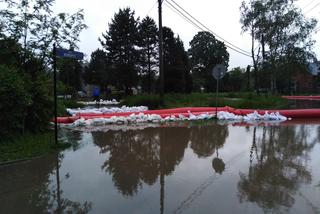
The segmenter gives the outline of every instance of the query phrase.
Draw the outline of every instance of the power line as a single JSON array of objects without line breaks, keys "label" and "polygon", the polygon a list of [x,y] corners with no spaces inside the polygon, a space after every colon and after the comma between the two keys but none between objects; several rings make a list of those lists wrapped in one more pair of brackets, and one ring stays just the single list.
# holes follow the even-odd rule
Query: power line
[{"label": "power line", "polygon": [[[226,43],[235,48],[247,54],[251,54],[251,53],[247,51],[242,49],[239,47],[235,45],[230,42],[229,42],[222,37],[217,34],[210,29],[202,23],[188,12],[177,3],[173,0],[171,0],[174,4],[182,10],[194,20],[202,26],[208,31],[215,35],[215,36],[219,38]],[[167,0],[166,0],[167,2],[169,1]]]},{"label": "power line", "polygon": [[182,18],[192,25],[196,28],[201,30],[204,31],[204,29],[203,29],[198,25],[195,23],[181,12],[182,11],[177,10],[177,8],[176,8],[171,4],[168,2],[164,2],[166,6]]},{"label": "power line", "polygon": [[314,9],[320,5],[320,2],[318,3],[310,9],[304,13],[306,14],[310,12]]},{"label": "power line", "polygon": [[[184,19],[192,25],[202,31],[207,31],[200,26],[194,22],[189,18],[186,16],[180,11],[171,4],[170,3],[166,1],[166,6],[174,12]],[[227,47],[234,51],[238,53],[246,56],[251,58],[251,55],[248,54],[234,48],[226,44],[225,43],[226,47]],[[169,6],[170,4],[170,8]]]},{"label": "power line", "polygon": [[154,8],[157,4],[158,2],[156,0],[155,2],[152,7],[151,7],[147,13],[147,17],[150,13]]},{"label": "power line", "polygon": [[[205,31],[204,29],[212,33],[218,37],[222,40],[230,45],[225,44],[227,47],[236,52],[251,58],[251,55],[249,55],[250,53],[241,49],[222,38],[223,37],[218,36],[208,28],[206,27],[204,28],[199,25],[193,21],[193,20],[188,17],[182,12],[172,4],[166,0],[166,6],[167,6],[176,13],[184,19],[195,27],[201,30],[201,31]],[[201,24],[202,23],[199,23],[203,26],[205,26]],[[170,8],[169,6],[170,4]],[[193,19],[195,19],[194,17]]]},{"label": "power line", "polygon": [[[200,29],[201,31],[205,31],[205,29],[204,29],[200,26],[194,22],[188,17],[175,7],[169,2],[167,1],[165,2],[164,2],[166,6],[181,17],[192,25],[196,28]],[[234,51],[251,58],[251,56],[238,50],[234,49],[234,48],[227,45],[225,45]]]},{"label": "power line", "polygon": [[303,10],[310,6],[312,3],[316,1],[317,0],[312,0],[301,9]]}]

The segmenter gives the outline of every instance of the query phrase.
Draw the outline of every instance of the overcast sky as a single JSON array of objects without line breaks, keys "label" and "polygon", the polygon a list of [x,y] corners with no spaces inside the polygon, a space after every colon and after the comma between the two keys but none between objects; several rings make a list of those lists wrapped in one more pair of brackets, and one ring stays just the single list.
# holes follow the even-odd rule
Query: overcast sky
[{"label": "overcast sky", "polygon": [[[144,18],[147,15],[151,16],[158,24],[158,6],[156,0],[67,0],[56,0],[55,12],[67,12],[72,13],[77,11],[77,9],[84,9],[85,15],[85,23],[90,27],[81,33],[80,37],[81,41],[79,45],[81,51],[87,55],[87,60],[90,56],[91,52],[102,47],[98,41],[98,37],[107,30],[108,24],[120,8],[129,7],[135,11],[136,17]],[[181,6],[192,15],[217,34],[229,42],[241,48],[250,52],[251,40],[248,33],[242,33],[241,29],[239,8],[241,4],[242,0],[194,0],[190,1],[182,0],[174,0]],[[183,40],[185,49],[189,49],[189,43],[193,37],[199,30],[170,9],[167,3],[163,4],[163,26],[168,26]],[[302,9],[306,16],[316,18],[320,17],[320,1],[316,0],[299,0],[295,3]],[[230,55],[229,69],[239,66],[244,67],[251,63],[251,58],[242,55],[228,48]],[[318,48],[320,40],[320,31],[313,36],[317,42],[314,50],[318,57],[320,56],[320,48]]]}]

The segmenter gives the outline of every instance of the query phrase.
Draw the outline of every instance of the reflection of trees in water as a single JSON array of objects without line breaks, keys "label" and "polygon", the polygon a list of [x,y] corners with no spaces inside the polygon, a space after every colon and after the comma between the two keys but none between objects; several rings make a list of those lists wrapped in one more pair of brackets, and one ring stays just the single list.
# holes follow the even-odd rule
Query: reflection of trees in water
[{"label": "reflection of trees in water", "polygon": [[176,127],[154,128],[147,128],[143,130],[116,131],[100,132],[93,132],[92,134],[95,144],[101,148],[100,152],[108,154],[108,160],[101,167],[112,175],[114,184],[121,193],[126,196],[131,196],[137,193],[142,187],[143,182],[151,185],[155,183],[160,175],[164,176],[171,174],[174,170],[176,165],[180,163],[184,155],[184,151],[191,140],[191,147],[199,157],[206,157],[212,155],[216,149],[222,147],[228,134],[227,126],[215,125],[196,125],[189,127]]},{"label": "reflection of trees in water", "polygon": [[[91,209],[91,202],[86,202],[82,204],[79,202],[72,201],[66,198],[60,197],[63,193],[59,189],[59,195],[57,195],[57,184],[53,177],[56,172],[56,163],[61,161],[61,159],[55,155],[50,155],[42,158],[9,166],[0,167],[0,198],[1,204],[0,209],[0,213],[64,213],[68,212],[75,213],[88,213]],[[60,201],[56,200],[59,196]]]},{"label": "reflection of trees in water", "polygon": [[225,165],[222,159],[218,157],[218,149],[222,147],[225,142],[225,141],[229,134],[228,131],[228,127],[225,125],[214,124],[210,126],[202,126],[194,127],[191,132],[191,144],[190,146],[193,150],[198,156],[199,157],[207,157],[211,156],[216,150],[216,156],[212,161],[212,166],[215,171],[216,172],[220,174],[225,170]]},{"label": "reflection of trees in water", "polygon": [[63,141],[64,142],[70,143],[72,147],[73,151],[79,150],[78,149],[83,145],[78,142],[82,139],[82,132],[78,131],[70,130],[60,129],[58,133],[59,133],[59,140]]},{"label": "reflection of trees in water", "polygon": [[[240,180],[238,184],[239,196],[240,201],[248,201],[257,203],[265,211],[272,211],[281,212],[281,208],[289,208],[295,203],[294,196],[298,190],[301,184],[311,183],[311,174],[307,167],[308,154],[316,143],[309,136],[309,130],[304,126],[295,127],[293,126],[286,126],[284,127],[263,127],[260,133],[257,132],[256,127],[254,129],[253,140],[250,157],[250,165],[248,174],[240,173]],[[253,156],[257,157],[254,164],[253,161]]]},{"label": "reflection of trees in water", "polygon": [[215,151],[215,149],[218,149],[222,147],[225,142],[225,141],[228,136],[228,127],[224,125],[223,125],[213,124],[215,125],[207,126],[201,126],[193,127],[191,131],[191,144],[190,146],[193,150],[198,156],[199,157],[207,157],[212,155]]},{"label": "reflection of trees in water", "polygon": [[142,181],[150,185],[155,183],[160,173],[167,175],[171,173],[177,164],[179,164],[184,155],[184,151],[187,146],[189,139],[189,132],[188,128],[174,127],[168,128],[149,128],[142,130],[136,130],[123,132],[115,131],[110,131],[106,133],[97,132],[93,133],[94,143],[100,147],[102,153],[109,153],[110,155],[108,160],[103,164],[102,168],[112,174],[115,185],[122,194],[128,196],[134,195],[142,186]]}]

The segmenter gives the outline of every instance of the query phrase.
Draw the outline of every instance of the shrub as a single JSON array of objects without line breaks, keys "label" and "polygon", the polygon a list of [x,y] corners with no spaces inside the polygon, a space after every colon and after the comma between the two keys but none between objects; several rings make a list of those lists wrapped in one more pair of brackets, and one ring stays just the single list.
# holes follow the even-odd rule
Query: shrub
[{"label": "shrub", "polygon": [[28,86],[29,93],[31,97],[32,103],[27,107],[26,127],[29,131],[34,132],[39,132],[47,130],[50,121],[53,116],[53,109],[54,109],[52,93],[52,86],[50,78],[43,71],[39,71],[31,77],[31,75],[26,78],[25,82]]},{"label": "shrub", "polygon": [[126,97],[125,99],[121,104],[129,106],[146,106],[150,109],[156,109],[161,107],[161,101],[158,95],[136,95],[138,96],[134,96]]},{"label": "shrub", "polygon": [[1,114],[0,119],[0,140],[5,138],[10,134],[24,131],[24,123],[26,116],[26,108],[30,105],[31,101],[31,97],[26,89],[24,79],[22,75],[15,69],[2,65],[0,65],[0,110]]}]

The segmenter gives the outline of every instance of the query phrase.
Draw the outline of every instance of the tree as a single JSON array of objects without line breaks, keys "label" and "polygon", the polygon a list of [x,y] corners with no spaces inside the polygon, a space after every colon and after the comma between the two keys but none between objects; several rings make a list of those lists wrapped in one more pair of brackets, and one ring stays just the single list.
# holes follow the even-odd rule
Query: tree
[{"label": "tree", "polygon": [[214,66],[218,64],[223,64],[228,66],[229,57],[229,53],[227,51],[226,47],[223,42],[221,42],[214,37],[210,32],[205,31],[201,31],[195,35],[190,43],[189,55],[191,59],[191,65],[192,73],[194,84],[194,89],[199,90],[203,86],[207,91],[211,91],[214,89],[215,81],[212,76],[211,72]]},{"label": "tree", "polygon": [[91,59],[89,64],[86,68],[86,69],[84,76],[85,81],[90,84],[98,85],[101,87],[105,87],[109,84],[112,84],[114,80],[113,80],[110,66],[108,62],[107,56],[105,51],[98,49],[91,54]]},{"label": "tree", "polygon": [[[76,42],[79,41],[79,34],[86,26],[83,22],[83,11],[81,10],[72,15],[60,12],[56,17],[50,8],[54,5],[54,0],[4,0],[0,2],[4,9],[0,9],[0,27],[1,31],[0,36],[0,64],[4,65],[17,72],[23,78],[24,92],[29,98],[26,106],[17,100],[12,100],[18,106],[24,109],[24,117],[17,118],[13,121],[18,124],[22,124],[23,128],[18,128],[12,132],[23,130],[33,131],[41,131],[47,128],[52,117],[52,82],[48,71],[52,68],[47,64],[51,62],[52,44],[55,42],[58,46],[68,45],[71,49],[76,48]],[[7,76],[2,76],[0,82],[5,80]],[[5,103],[1,98],[0,102]]]},{"label": "tree", "polygon": [[239,91],[244,90],[246,86],[245,75],[245,70],[240,68],[241,67],[235,67],[237,68],[233,68],[230,72],[229,70],[223,78],[224,88],[227,91]]},{"label": "tree", "polygon": [[0,64],[17,68],[21,67],[22,57],[22,49],[21,45],[15,40],[10,38],[5,37],[7,38],[0,39]]},{"label": "tree", "polygon": [[189,62],[187,54],[184,48],[183,43],[179,37],[174,37],[174,33],[171,29],[167,27],[163,27],[163,47],[164,69],[164,74],[165,92],[187,92],[187,85],[190,84],[190,79],[192,78],[187,77],[190,75],[189,68]]},{"label": "tree", "polygon": [[119,12],[114,15],[114,17],[109,25],[109,30],[104,34],[102,34],[102,38],[103,39],[99,38],[100,43],[107,52],[107,56],[115,70],[115,85],[119,88],[125,89],[127,95],[129,92],[131,87],[136,85],[138,81],[138,70],[137,66],[140,55],[138,48],[138,41],[139,37],[138,30],[138,20],[134,16],[135,12],[129,8],[119,9]]},{"label": "tree", "polygon": [[[269,74],[270,83],[269,87],[275,93],[278,89],[277,85],[278,81],[278,77],[282,67],[293,62],[291,61],[297,62],[300,64],[307,64],[307,61],[314,59],[311,49],[314,42],[311,38],[311,33],[315,27],[317,22],[315,19],[309,19],[305,18],[300,9],[296,8],[293,1],[289,0],[250,0],[250,3],[243,2],[240,9],[241,13],[241,20],[243,31],[245,32],[249,31],[252,37],[252,56],[256,73],[258,69],[262,69]],[[255,43],[258,42],[258,48],[256,52]]]},{"label": "tree", "polygon": [[66,13],[60,13],[55,16],[51,9],[54,4],[55,0],[3,0],[2,2],[7,6],[0,10],[0,28],[1,30],[0,39],[7,37],[23,43],[24,61],[26,61],[28,51],[30,51],[38,56],[44,62],[50,62],[52,48],[53,42],[60,46],[68,45],[72,49],[77,47],[76,43],[78,42],[81,31],[87,27],[83,22],[84,18],[83,11],[82,9],[71,15]]},{"label": "tree", "polygon": [[59,62],[58,66],[59,70],[59,80],[68,86],[72,87],[75,90],[81,90],[81,82],[82,70],[82,66],[78,60],[74,59],[62,59],[57,62]]},{"label": "tree", "polygon": [[141,71],[142,83],[146,82],[148,84],[142,84],[142,88],[148,92],[149,94],[151,91],[151,87],[154,82],[157,70],[155,69],[157,65],[158,52],[157,48],[158,44],[158,30],[156,24],[154,20],[148,16],[141,21],[141,22],[139,26],[139,34],[140,36],[139,45],[141,49]]},{"label": "tree", "polygon": [[0,101],[1,99],[0,106],[0,111],[5,113],[1,115],[0,119],[0,123],[3,124],[0,129],[0,140],[3,140],[4,137],[17,132],[23,132],[24,128],[25,111],[27,107],[31,101],[31,97],[25,88],[26,88],[23,77],[19,73],[17,70],[8,67],[4,65],[0,65]]}]

